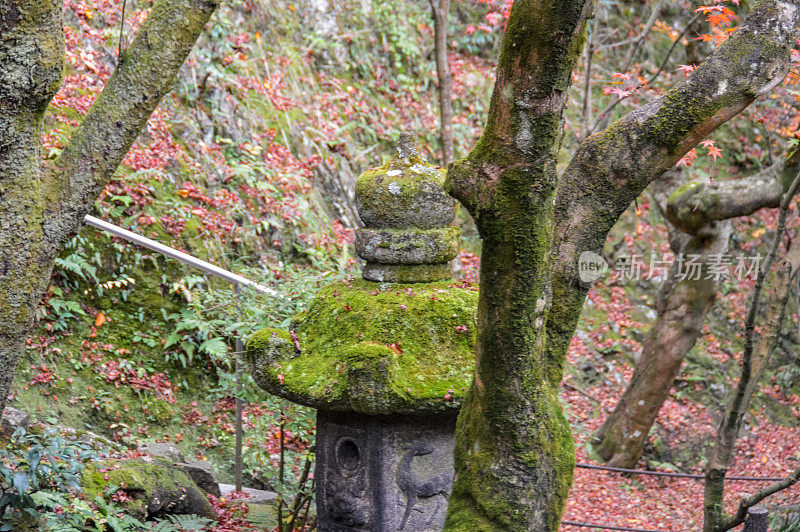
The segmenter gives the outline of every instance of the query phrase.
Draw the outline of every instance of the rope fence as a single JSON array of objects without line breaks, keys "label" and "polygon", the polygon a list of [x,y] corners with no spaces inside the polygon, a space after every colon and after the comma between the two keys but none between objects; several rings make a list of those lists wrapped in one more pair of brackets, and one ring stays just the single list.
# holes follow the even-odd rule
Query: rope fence
[{"label": "rope fence", "polygon": [[567,525],[579,527],[593,528],[597,528],[609,530],[629,532],[671,532],[669,531],[657,530],[636,528],[620,526],[604,525],[593,523],[588,523],[572,521],[562,521],[562,525]]},{"label": "rope fence", "polygon": [[[575,468],[613,472],[623,474],[651,476],[674,478],[686,478],[696,480],[705,480],[705,475],[697,474],[631,469],[582,463],[577,463]],[[745,523],[745,532],[767,532],[767,522],[766,518],[768,511],[762,507],[754,506],[748,510],[748,517]],[[561,524],[570,526],[628,532],[669,532],[669,531],[638,528],[605,524],[563,520]],[[776,482],[785,480],[789,477],[763,477],[741,476],[726,476],[724,480],[731,481],[760,482]]]},{"label": "rope fence", "polygon": [[[576,468],[607,471],[628,474],[678,478],[687,478],[699,480],[703,480],[706,475],[698,474],[680,473],[672,472],[654,471],[630,469],[596,465],[591,464],[577,463]],[[726,476],[724,480],[729,481],[773,482],[786,480],[787,477],[759,477],[737,476]]]}]

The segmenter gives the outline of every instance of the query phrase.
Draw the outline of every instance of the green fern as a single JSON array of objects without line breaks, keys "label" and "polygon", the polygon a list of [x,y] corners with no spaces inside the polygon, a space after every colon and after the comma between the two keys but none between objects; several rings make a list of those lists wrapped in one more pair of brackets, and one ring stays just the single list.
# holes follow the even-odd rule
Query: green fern
[{"label": "green fern", "polygon": [[210,338],[203,342],[199,347],[199,351],[206,353],[213,359],[217,360],[225,358],[228,352],[228,346],[221,338]]},{"label": "green fern", "polygon": [[189,532],[199,532],[211,528],[216,525],[216,522],[204,517],[188,514],[190,515],[170,515],[165,518],[155,522],[151,530],[155,532],[178,532],[182,531]]}]

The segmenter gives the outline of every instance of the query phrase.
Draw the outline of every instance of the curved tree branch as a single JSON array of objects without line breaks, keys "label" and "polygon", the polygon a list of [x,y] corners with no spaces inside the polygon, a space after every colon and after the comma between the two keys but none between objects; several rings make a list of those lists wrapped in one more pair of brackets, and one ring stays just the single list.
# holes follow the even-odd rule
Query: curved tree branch
[{"label": "curved tree branch", "polygon": [[[643,31],[633,40],[632,44],[629,48],[620,71],[624,73],[629,70],[635,55],[644,43],[648,35],[649,35],[666,3],[664,0],[660,0],[657,4],[653,6],[648,20],[645,22]],[[610,118],[609,113],[623,99],[616,95],[612,95],[612,100],[600,116],[591,130],[592,132],[598,129],[604,129]],[[680,35],[676,42],[681,40],[682,35]],[[667,57],[672,53],[671,47]]]},{"label": "curved tree branch", "polygon": [[800,170],[800,150],[795,150],[789,158],[743,179],[720,181],[709,183],[691,182],[680,187],[668,198],[664,215],[674,226],[687,233],[693,233],[704,224],[751,214],[763,208],[775,208],[780,206],[782,197]]},{"label": "curved tree branch", "polygon": [[773,494],[788,488],[800,481],[800,467],[793,472],[793,473],[783,480],[775,482],[756,493],[741,499],[735,514],[724,521],[724,523],[720,526],[720,530],[729,530],[745,522],[748,510],[764,499]]},{"label": "curved tree branch", "polygon": [[218,0],[159,0],[138,32],[134,40],[119,59],[119,65],[54,165],[49,175],[52,198],[51,211],[45,215],[43,229],[49,244],[50,253],[54,255],[79,228],[85,215],[116,169],[164,95],[170,91],[179,70],[218,4]]},{"label": "curved tree branch", "polygon": [[549,356],[556,359],[565,351],[575,325],[589,285],[579,281],[577,274],[577,259],[583,251],[599,252],[610,229],[622,213],[647,185],[677,163],[690,149],[717,127],[734,116],[760,95],[769,93],[784,77],[788,70],[791,50],[797,38],[800,24],[800,0],[763,0],[756,4],[739,29],[691,76],[656,100],[623,116],[608,128],[585,139],[561,177],[557,192],[555,210],[556,225],[553,241],[553,305],[548,316]]},{"label": "curved tree branch", "polygon": [[609,464],[621,467],[633,467],[641,456],[650,431],[676,377],[682,361],[701,333],[706,314],[715,301],[721,279],[710,270],[727,250],[731,227],[729,217],[743,216],[765,207],[778,206],[786,184],[800,171],[799,157],[795,152],[788,160],[743,179],[709,182],[705,180],[687,181],[688,171],[675,167],[653,183],[649,189],[659,210],[666,217],[670,245],[675,256],[693,257],[697,266],[697,275],[688,274],[679,260],[674,262],[656,296],[657,317],[643,342],[643,349],[630,381],[619,401],[596,434],[596,451]]}]

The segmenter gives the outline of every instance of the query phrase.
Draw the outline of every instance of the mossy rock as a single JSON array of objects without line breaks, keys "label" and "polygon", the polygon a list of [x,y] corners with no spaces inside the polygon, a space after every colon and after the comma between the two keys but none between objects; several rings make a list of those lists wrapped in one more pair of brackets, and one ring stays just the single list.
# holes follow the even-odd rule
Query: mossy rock
[{"label": "mossy rock", "polygon": [[356,233],[355,245],[358,256],[366,261],[385,264],[405,264],[412,265],[445,263],[456,257],[459,251],[459,241],[460,231],[455,226],[435,229],[410,231],[406,229],[359,229]]},{"label": "mossy rock", "polygon": [[415,414],[454,411],[459,408],[473,376],[476,334],[477,287],[449,281],[413,284],[381,284],[360,280],[330,285],[320,292],[308,311],[295,316],[289,330],[265,329],[255,334],[247,343],[246,358],[259,385],[270,392],[304,405],[336,411],[353,411],[374,415],[397,413]]},{"label": "mossy rock", "polygon": [[110,487],[116,486],[133,500],[124,503],[127,511],[136,518],[143,520],[170,514],[194,514],[216,520],[216,514],[206,497],[188,475],[165,459],[149,459],[110,460],[87,466],[82,475],[82,486],[87,499],[92,500],[98,496],[104,496]]},{"label": "mossy rock", "polygon": [[419,229],[428,229],[446,227],[452,222],[455,214],[455,200],[444,191],[445,173],[443,169],[433,166],[416,156],[412,156],[405,158],[396,158],[379,167],[367,171],[358,178],[355,189],[356,210],[367,228],[400,228],[415,227]]},{"label": "mossy rock", "polygon": [[448,263],[432,264],[386,264],[367,262],[362,269],[362,277],[367,280],[380,283],[427,283],[452,279],[452,269]]}]

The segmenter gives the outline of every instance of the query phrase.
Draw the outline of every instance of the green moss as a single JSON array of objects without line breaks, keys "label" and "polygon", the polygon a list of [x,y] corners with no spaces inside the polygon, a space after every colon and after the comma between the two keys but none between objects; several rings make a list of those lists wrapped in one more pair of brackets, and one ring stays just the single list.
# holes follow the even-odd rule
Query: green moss
[{"label": "green moss", "polygon": [[684,183],[677,187],[670,195],[668,201],[671,202],[675,201],[677,198],[689,192],[694,193],[698,188],[702,186],[700,182],[694,181],[689,181],[691,182]]},{"label": "green moss", "polygon": [[[446,530],[467,530],[470,523],[492,522],[491,530],[513,531],[531,529],[531,525],[544,518],[536,513],[547,507],[547,527],[541,530],[558,530],[560,519],[571,483],[575,460],[572,436],[558,399],[557,389],[545,387],[542,391],[533,395],[528,407],[496,401],[484,403],[479,410],[471,406],[474,394],[467,399],[459,417],[454,460],[459,474],[455,480]],[[497,434],[504,434],[503,447],[497,447]],[[520,486],[524,479],[538,479]]]},{"label": "green moss", "polygon": [[155,459],[151,464],[142,460],[111,460],[87,466],[82,475],[81,484],[86,498],[92,500],[97,497],[107,495],[106,491],[111,487],[122,488],[128,493],[132,495],[132,500],[123,504],[134,515],[141,518],[147,517],[148,510],[147,505],[159,491],[172,490],[198,489],[192,480],[183,472],[173,468],[171,463],[162,459]]},{"label": "green moss", "polygon": [[445,523],[444,530],[451,532],[494,532],[496,529],[493,523],[487,519],[472,505],[467,500],[459,498],[452,498],[449,504],[447,518]]},{"label": "green moss", "polygon": [[291,326],[297,341],[285,330],[267,329],[255,334],[247,344],[246,357],[259,384],[271,392],[309,406],[338,410],[352,410],[369,414],[440,412],[457,408],[471,381],[474,364],[477,294],[476,288],[455,286],[452,282],[383,285],[361,280],[339,283],[323,289],[307,312],[296,317]]},{"label": "green moss", "polygon": [[[443,187],[445,180],[445,171],[429,164],[419,157],[414,156],[406,158],[393,158],[381,166],[367,170],[359,177],[356,183],[356,194],[366,196],[375,193],[377,188],[382,186],[384,180],[387,179],[398,184],[401,193],[393,197],[410,200],[417,196],[421,187],[428,183],[433,183]],[[393,172],[401,172],[396,175],[388,175]]]},{"label": "green moss", "polygon": [[448,226],[452,221],[455,209],[455,202],[443,190],[445,179],[445,171],[439,167],[433,166],[416,156],[405,158],[395,158],[381,166],[364,172],[357,180],[355,190],[356,205],[360,216],[367,227],[387,227],[402,228],[413,226],[424,229]]}]

